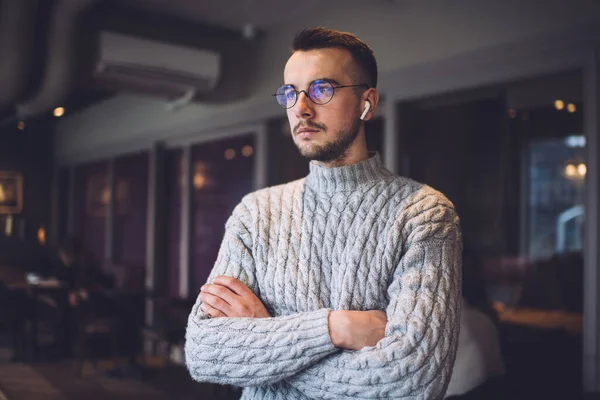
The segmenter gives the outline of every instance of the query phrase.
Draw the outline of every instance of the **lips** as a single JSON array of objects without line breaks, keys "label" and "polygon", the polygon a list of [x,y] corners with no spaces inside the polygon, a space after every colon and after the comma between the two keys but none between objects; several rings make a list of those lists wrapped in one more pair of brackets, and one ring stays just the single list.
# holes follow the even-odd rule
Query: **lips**
[{"label": "lips", "polygon": [[320,132],[318,131],[320,130],[303,128],[297,131],[297,135],[299,138],[306,139],[313,137]]}]

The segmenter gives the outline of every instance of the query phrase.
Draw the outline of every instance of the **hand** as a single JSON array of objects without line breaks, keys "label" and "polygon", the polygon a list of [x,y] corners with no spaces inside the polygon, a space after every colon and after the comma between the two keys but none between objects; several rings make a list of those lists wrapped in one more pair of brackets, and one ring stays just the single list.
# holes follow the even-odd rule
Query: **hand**
[{"label": "hand", "polygon": [[332,342],[336,347],[352,350],[359,350],[368,346],[375,346],[377,342],[385,337],[385,329],[387,322],[387,316],[385,312],[379,310],[367,311],[357,311],[335,310],[330,312],[329,319],[329,329]]},{"label": "hand", "polygon": [[200,298],[203,303],[201,306],[202,311],[212,318],[225,317],[239,317],[266,318],[270,317],[270,315],[258,297],[247,287],[241,282],[233,277],[219,276],[214,279],[212,284],[205,284],[201,289]]}]

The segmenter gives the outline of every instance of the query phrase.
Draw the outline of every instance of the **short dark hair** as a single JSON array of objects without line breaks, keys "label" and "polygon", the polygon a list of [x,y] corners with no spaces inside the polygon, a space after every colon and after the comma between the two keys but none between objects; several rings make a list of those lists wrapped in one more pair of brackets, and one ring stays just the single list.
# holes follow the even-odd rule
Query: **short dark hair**
[{"label": "short dark hair", "polygon": [[348,50],[361,69],[361,73],[365,74],[368,80],[367,84],[371,87],[376,87],[377,83],[378,75],[376,59],[372,50],[367,44],[352,33],[344,32],[326,28],[309,28],[301,31],[294,37],[292,48],[292,52],[301,51],[306,51],[327,48],[340,48]]}]

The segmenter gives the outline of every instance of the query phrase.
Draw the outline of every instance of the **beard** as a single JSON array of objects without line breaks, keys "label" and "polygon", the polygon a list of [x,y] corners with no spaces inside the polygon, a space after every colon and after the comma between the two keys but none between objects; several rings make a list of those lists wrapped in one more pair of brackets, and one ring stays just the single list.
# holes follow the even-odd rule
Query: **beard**
[{"label": "beard", "polygon": [[[360,121],[357,117],[353,122],[342,127],[336,134],[333,140],[322,145],[308,143],[308,146],[303,147],[298,142],[294,141],[302,156],[312,161],[325,162],[330,162],[343,159],[347,153],[350,147],[358,135],[360,127]],[[309,121],[301,125],[300,124],[294,128],[294,133],[301,127],[306,127],[320,130],[325,133],[327,132],[325,125]]]}]

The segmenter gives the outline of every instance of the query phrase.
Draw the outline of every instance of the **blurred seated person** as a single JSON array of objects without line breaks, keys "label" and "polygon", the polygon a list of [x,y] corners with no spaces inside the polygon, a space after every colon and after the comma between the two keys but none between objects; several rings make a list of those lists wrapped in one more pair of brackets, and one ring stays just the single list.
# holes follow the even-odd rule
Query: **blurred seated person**
[{"label": "blurred seated person", "polygon": [[446,399],[504,399],[501,377],[505,376],[505,369],[501,353],[498,325],[498,318],[487,297],[481,270],[481,264],[477,256],[465,247],[463,254],[463,294],[458,347],[454,366],[450,382],[446,394]]}]

